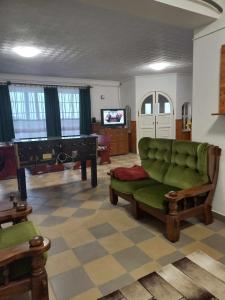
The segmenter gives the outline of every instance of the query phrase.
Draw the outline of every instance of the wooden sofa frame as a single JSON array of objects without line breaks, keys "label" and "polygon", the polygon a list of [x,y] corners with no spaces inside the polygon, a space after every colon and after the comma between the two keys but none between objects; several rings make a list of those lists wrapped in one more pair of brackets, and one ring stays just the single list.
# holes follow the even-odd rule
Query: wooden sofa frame
[{"label": "wooden sofa frame", "polygon": [[[3,275],[3,285],[0,285],[0,300],[5,300],[31,290],[32,300],[49,300],[48,291],[48,283],[47,274],[45,268],[45,260],[43,256],[43,253],[50,249],[50,241],[46,238],[39,236],[34,236],[30,241],[18,245],[13,247],[0,250],[0,269]],[[0,212],[0,225],[7,222],[13,222],[13,224],[19,223],[27,220],[27,216],[32,210],[32,208],[25,205],[24,209],[20,206],[5,210]],[[31,257],[31,275],[28,277],[24,277],[20,279],[14,280],[10,280],[9,264],[21,259]]]},{"label": "wooden sofa frame", "polygon": [[[221,153],[221,149],[217,146],[210,145],[208,151],[208,175],[210,180],[210,184],[206,184],[201,186],[197,186],[192,188],[176,191],[177,192],[172,191],[166,194],[165,195],[165,199],[168,203],[168,208],[167,213],[139,202],[135,200],[132,194],[125,194],[114,190],[111,186],[109,187],[110,197],[110,201],[113,205],[117,205],[118,201],[118,196],[128,201],[132,204],[135,218],[139,219],[144,211],[154,216],[166,224],[166,237],[172,242],[179,240],[180,232],[180,222],[191,217],[199,216],[203,216],[203,222],[207,225],[213,223],[212,207],[212,203],[218,177],[219,167],[219,162]],[[206,194],[203,201],[199,201],[196,197],[201,195]],[[112,173],[109,174],[113,177]]]}]

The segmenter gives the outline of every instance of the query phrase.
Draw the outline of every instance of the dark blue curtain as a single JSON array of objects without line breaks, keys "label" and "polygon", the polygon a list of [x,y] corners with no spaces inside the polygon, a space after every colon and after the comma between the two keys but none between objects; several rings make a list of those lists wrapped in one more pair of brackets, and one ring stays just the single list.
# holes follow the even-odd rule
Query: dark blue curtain
[{"label": "dark blue curtain", "polygon": [[58,95],[58,92],[56,87],[45,87],[44,89],[45,101],[46,121],[47,133],[47,137],[60,137],[61,135],[61,130],[60,111]]},{"label": "dark blue curtain", "polygon": [[80,91],[80,134],[91,134],[91,106],[90,91],[90,87],[86,87],[88,88],[81,88]]},{"label": "dark blue curtain", "polygon": [[1,86],[0,87],[0,142],[6,142],[10,141],[15,137],[14,130],[12,115],[12,111],[11,107],[10,96],[8,86],[4,85],[3,85]]}]

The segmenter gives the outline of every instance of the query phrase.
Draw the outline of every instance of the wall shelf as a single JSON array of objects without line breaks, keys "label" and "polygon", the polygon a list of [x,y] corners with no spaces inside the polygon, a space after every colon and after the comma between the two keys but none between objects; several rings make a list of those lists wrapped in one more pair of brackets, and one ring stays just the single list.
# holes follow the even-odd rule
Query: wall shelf
[{"label": "wall shelf", "polygon": [[219,112],[217,113],[213,113],[210,115],[225,116],[225,74],[224,70],[225,72],[224,66],[225,68],[225,45],[222,45],[221,50],[221,54],[220,71],[220,91],[219,108]]}]

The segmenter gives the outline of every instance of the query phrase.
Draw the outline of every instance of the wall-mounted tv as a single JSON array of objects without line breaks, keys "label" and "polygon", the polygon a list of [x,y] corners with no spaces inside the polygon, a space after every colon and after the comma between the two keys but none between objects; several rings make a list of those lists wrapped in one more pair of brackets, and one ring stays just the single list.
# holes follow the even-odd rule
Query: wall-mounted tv
[{"label": "wall-mounted tv", "polygon": [[101,122],[102,126],[110,126],[108,127],[122,126],[126,125],[126,113],[125,109],[101,109]]}]

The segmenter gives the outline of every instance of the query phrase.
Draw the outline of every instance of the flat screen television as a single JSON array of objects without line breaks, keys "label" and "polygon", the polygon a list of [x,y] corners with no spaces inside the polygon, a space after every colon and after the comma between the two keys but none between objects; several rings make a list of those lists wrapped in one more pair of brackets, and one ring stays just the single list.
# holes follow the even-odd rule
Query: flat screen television
[{"label": "flat screen television", "polygon": [[101,122],[102,126],[107,126],[111,127],[122,126],[126,125],[126,110],[124,109],[101,109]]}]

